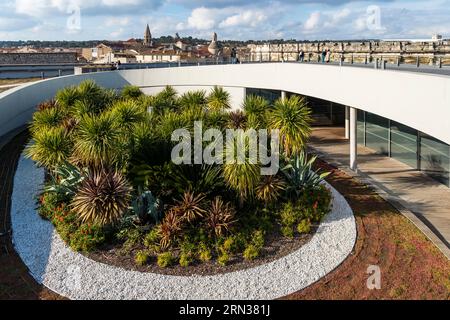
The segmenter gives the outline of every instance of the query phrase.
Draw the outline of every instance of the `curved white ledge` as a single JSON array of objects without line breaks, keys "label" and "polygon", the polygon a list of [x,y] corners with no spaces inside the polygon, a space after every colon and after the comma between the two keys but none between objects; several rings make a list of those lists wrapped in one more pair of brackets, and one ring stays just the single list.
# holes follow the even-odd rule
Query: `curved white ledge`
[{"label": "curved white ledge", "polygon": [[155,88],[170,85],[181,87],[206,87],[217,85],[229,88],[260,88],[287,91],[319,98],[350,106],[382,116],[419,130],[447,143],[450,144],[450,76],[399,71],[379,70],[363,68],[287,63],[267,63],[262,64],[223,65],[154,69],[128,70],[88,74],[79,76],[68,76],[25,85],[0,94],[0,136],[25,124],[30,120],[36,105],[42,101],[53,97],[57,90],[68,85],[76,84],[85,79],[91,78],[104,87],[113,88],[120,88],[127,84],[131,84],[146,88]]},{"label": "curved white ledge", "polygon": [[276,261],[250,269],[230,273],[211,276],[171,276],[126,270],[93,261],[78,253],[74,252],[65,245],[50,223],[40,218],[35,209],[35,196],[44,178],[43,170],[36,168],[32,161],[21,158],[15,175],[11,213],[14,247],[36,280],[55,292],[72,299],[272,299],[282,297],[305,288],[320,279],[340,265],[352,251],[356,238],[356,225],[352,210],[342,195],[332,188],[333,196],[333,208],[331,213],[327,215],[312,239],[298,250]]}]

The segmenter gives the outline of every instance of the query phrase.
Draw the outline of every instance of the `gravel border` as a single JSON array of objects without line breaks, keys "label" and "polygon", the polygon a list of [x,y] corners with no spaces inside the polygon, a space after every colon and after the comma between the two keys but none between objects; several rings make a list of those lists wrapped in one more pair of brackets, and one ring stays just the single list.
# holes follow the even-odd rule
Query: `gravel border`
[{"label": "gravel border", "polygon": [[93,261],[67,247],[49,222],[44,220],[37,214],[35,197],[44,179],[44,169],[37,168],[33,162],[21,156],[15,176],[12,198],[11,216],[13,232],[13,242],[16,250],[36,280],[55,292],[71,299],[147,299],[164,300],[173,299],[177,300],[190,299],[206,300],[213,299],[275,299],[298,291],[317,281],[340,265],[352,251],[356,240],[356,225],[352,210],[343,196],[330,186],[333,194],[333,208],[331,213],[327,215],[312,239],[298,250],[276,261],[250,269],[212,276],[171,276],[127,270]]}]

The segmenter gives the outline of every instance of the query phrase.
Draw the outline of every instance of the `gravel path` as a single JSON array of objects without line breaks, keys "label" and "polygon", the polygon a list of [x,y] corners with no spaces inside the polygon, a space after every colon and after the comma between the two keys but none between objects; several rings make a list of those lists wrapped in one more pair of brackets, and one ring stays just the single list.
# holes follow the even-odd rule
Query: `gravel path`
[{"label": "gravel path", "polygon": [[36,212],[35,196],[44,178],[44,170],[36,168],[33,162],[22,157],[19,162],[14,181],[11,214],[14,246],[35,279],[50,289],[71,299],[260,299],[275,299],[300,290],[317,281],[340,265],[351,252],[356,240],[356,226],[352,211],[345,199],[332,188],[334,199],[332,212],[326,218],[311,241],[292,254],[273,262],[250,269],[221,275],[181,277],[131,271],[95,262],[73,251],[65,245],[50,223],[41,219]]}]

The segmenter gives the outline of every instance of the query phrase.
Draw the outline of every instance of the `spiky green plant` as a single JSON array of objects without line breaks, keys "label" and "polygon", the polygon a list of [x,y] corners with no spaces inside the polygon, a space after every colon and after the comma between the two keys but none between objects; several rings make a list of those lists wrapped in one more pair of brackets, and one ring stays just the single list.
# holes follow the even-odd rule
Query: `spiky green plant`
[{"label": "spiky green plant", "polygon": [[205,219],[204,221],[207,229],[210,233],[215,235],[216,237],[220,237],[226,234],[232,227],[235,222],[236,222],[235,217],[236,211],[232,204],[228,203],[224,203],[220,197],[215,197],[212,202],[210,206],[206,213]]},{"label": "spiky green plant", "polygon": [[90,101],[86,99],[78,99],[70,110],[72,117],[78,121],[79,121],[86,115],[90,116],[94,116],[98,115],[102,112],[103,108],[99,105],[98,104],[94,104]]},{"label": "spiky green plant", "polygon": [[37,110],[40,111],[47,110],[45,109],[50,109],[58,107],[58,103],[57,105],[56,100],[52,99],[52,100],[45,101],[41,103],[37,106]]},{"label": "spiky green plant", "polygon": [[[243,207],[244,201],[254,195],[254,191],[260,179],[260,165],[256,163],[252,163],[256,160],[249,157],[250,146],[251,147],[249,142],[244,135],[239,135],[234,139],[227,142],[224,154],[225,163],[223,166],[223,174],[226,184],[232,189],[236,191],[239,196],[239,201],[240,207]],[[241,159],[239,157],[239,153],[243,147],[246,156]]]},{"label": "spiky green plant", "polygon": [[63,127],[56,127],[54,128],[49,128],[46,130],[40,130],[34,133],[32,142],[27,147],[25,152],[26,156],[34,160],[39,165],[47,168],[51,170],[55,169],[55,167],[65,162],[71,154],[73,145],[72,141]]},{"label": "spiky green plant", "polygon": [[292,96],[288,99],[280,99],[276,101],[273,109],[269,114],[269,125],[271,129],[278,129],[280,132],[280,138],[285,156],[288,157],[295,153],[300,151],[305,146],[306,142],[310,135],[311,131],[311,124],[312,120],[311,115],[311,111],[307,106],[306,100],[302,97],[296,96]]},{"label": "spiky green plant", "polygon": [[198,90],[200,91],[190,91],[185,93],[180,97],[178,102],[182,109],[199,108],[204,108],[207,104],[206,92],[202,90]]},{"label": "spiky green plant", "polygon": [[154,196],[151,191],[144,191],[143,193],[139,187],[139,194],[133,202],[132,204],[133,210],[136,215],[141,223],[145,223],[150,219],[155,223],[159,223],[161,219],[162,210],[161,201]]},{"label": "spiky green plant", "polygon": [[104,90],[92,80],[89,79],[82,82],[78,85],[77,89],[79,97],[84,100],[91,104],[96,105],[104,105]]},{"label": "spiky green plant", "polygon": [[123,175],[117,171],[95,170],[89,173],[80,186],[78,191],[71,204],[73,210],[79,217],[82,222],[96,224],[103,226],[108,225],[113,225],[120,221],[120,220],[129,207],[130,195],[132,189]]},{"label": "spiky green plant", "polygon": [[285,190],[286,186],[285,182],[276,176],[263,176],[256,189],[256,197],[267,204],[275,201],[278,199],[282,191]]},{"label": "spiky green plant", "polygon": [[86,170],[81,170],[75,166],[67,162],[57,166],[51,178],[51,182],[43,189],[47,193],[52,193],[56,194],[59,199],[63,199],[65,201],[69,201],[75,196],[79,186],[83,181],[85,177],[82,173]]},{"label": "spiky green plant", "polygon": [[114,118],[119,128],[127,131],[127,134],[131,133],[136,124],[142,122],[147,119],[147,114],[146,110],[132,100],[125,101],[120,101],[115,104],[111,110],[112,117]]},{"label": "spiky green plant", "polygon": [[86,115],[82,117],[77,129],[74,150],[74,156],[78,161],[87,165],[93,165],[110,164],[115,163],[121,154],[122,150],[121,139],[121,135],[113,116],[109,114],[103,114],[97,117],[88,116]]},{"label": "spiky green plant", "polygon": [[225,90],[221,87],[215,86],[214,87],[210,93],[207,98],[207,102],[208,108],[210,111],[217,112],[223,111],[231,108],[230,101],[230,94]]},{"label": "spiky green plant", "polygon": [[316,156],[308,158],[307,153],[303,150],[287,161],[288,163],[282,170],[288,182],[287,191],[295,196],[299,196],[303,190],[310,188],[316,188],[320,186],[322,182],[331,173],[327,172],[320,173],[320,170],[314,171],[313,169],[313,165],[317,158]]},{"label": "spiky green plant", "polygon": [[189,191],[185,192],[181,199],[176,201],[173,210],[177,212],[184,219],[189,222],[192,222],[198,218],[202,218],[206,211],[202,208],[205,199],[205,195],[201,193],[197,195]]},{"label": "spiky green plant", "polygon": [[66,116],[66,112],[60,108],[56,107],[51,108],[46,108],[40,111],[35,112],[33,115],[33,119],[30,126],[30,130],[33,134],[39,131],[45,131],[50,129],[61,125]]},{"label": "spiky green plant", "polygon": [[66,109],[67,109],[71,108],[80,97],[80,94],[76,86],[71,86],[65,88],[58,91],[55,97],[55,99],[58,105]]},{"label": "spiky green plant", "polygon": [[250,95],[245,98],[245,99],[242,105],[242,107],[244,111],[247,115],[253,114],[254,115],[261,115],[265,114],[268,110],[269,108],[269,102],[265,99],[262,97],[254,95]]},{"label": "spiky green plant", "polygon": [[128,85],[122,88],[121,95],[122,99],[128,100],[129,99],[137,99],[143,95],[143,93],[140,89],[139,87],[130,85]]},{"label": "spiky green plant", "polygon": [[175,111],[179,110],[180,106],[179,102],[177,98],[177,94],[176,90],[172,87],[170,86],[166,86],[164,90],[159,93],[155,96],[151,97],[152,100],[151,105],[155,111],[158,114],[168,110]]}]

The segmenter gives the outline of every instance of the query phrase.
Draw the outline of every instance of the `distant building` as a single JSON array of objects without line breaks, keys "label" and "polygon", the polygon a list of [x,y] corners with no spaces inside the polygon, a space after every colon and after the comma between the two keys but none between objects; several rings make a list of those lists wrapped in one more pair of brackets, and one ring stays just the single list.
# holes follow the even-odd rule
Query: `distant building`
[{"label": "distant building", "polygon": [[153,45],[152,37],[150,29],[148,24],[147,24],[145,32],[144,37],[143,45],[147,47],[152,47]]},{"label": "distant building", "polygon": [[208,51],[213,55],[218,55],[220,52],[219,43],[218,45],[217,39],[217,35],[214,31],[213,35],[212,40],[208,48]]}]

